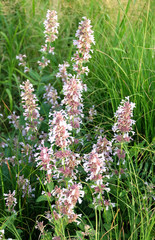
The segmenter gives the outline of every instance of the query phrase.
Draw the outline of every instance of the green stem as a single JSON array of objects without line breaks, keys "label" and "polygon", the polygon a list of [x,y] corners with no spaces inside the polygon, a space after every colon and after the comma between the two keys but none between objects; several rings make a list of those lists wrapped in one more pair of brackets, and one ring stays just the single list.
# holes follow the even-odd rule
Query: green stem
[{"label": "green stem", "polygon": [[98,240],[98,222],[97,209],[95,207],[95,211],[96,223],[96,233],[95,240]]},{"label": "green stem", "polygon": [[[0,171],[1,181],[2,189],[1,187],[2,191],[2,196],[3,196],[4,196],[4,185],[2,171],[2,166],[0,166]],[[2,209],[3,207],[4,205],[4,210],[5,208],[5,202],[4,198],[2,197],[3,200],[3,204]]]}]

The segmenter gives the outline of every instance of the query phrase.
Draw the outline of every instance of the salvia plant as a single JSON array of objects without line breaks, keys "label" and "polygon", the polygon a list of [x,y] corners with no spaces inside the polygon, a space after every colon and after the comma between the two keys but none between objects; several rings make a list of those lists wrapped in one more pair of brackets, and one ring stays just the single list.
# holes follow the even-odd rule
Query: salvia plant
[{"label": "salvia plant", "polygon": [[[19,223],[16,219],[22,219],[22,214],[25,213],[30,205],[32,213],[36,214],[34,203],[35,201],[40,211],[35,217],[33,221],[33,227],[30,225],[30,232],[37,231],[35,238],[31,237],[30,239],[50,239],[54,240],[71,239],[107,239],[102,228],[103,221],[108,222],[108,214],[113,214],[113,220],[109,227],[113,229],[116,216],[114,213],[119,211],[118,192],[123,178],[130,178],[128,168],[130,167],[128,146],[132,140],[134,134],[133,127],[135,123],[133,119],[133,111],[136,105],[131,102],[129,96],[122,100],[114,116],[115,122],[112,127],[113,137],[105,136],[104,131],[93,134],[96,136],[89,146],[84,142],[89,142],[89,137],[85,136],[86,141],[84,141],[83,127],[92,122],[97,114],[97,112],[94,106],[84,111],[83,93],[87,91],[87,87],[84,81],[89,72],[88,63],[93,53],[93,48],[95,44],[94,35],[90,20],[83,16],[75,35],[75,40],[73,40],[74,52],[69,62],[65,61],[57,66],[57,71],[54,76],[57,81],[61,81],[62,89],[56,89],[56,85],[54,81],[43,85],[39,94],[33,83],[31,76],[34,71],[31,67],[27,65],[25,54],[20,54],[15,58],[19,61],[19,65],[29,77],[20,85],[21,95],[21,104],[20,109],[22,113],[19,117],[14,111],[8,116],[9,122],[15,129],[15,134],[13,142],[10,149],[6,141],[1,143],[1,148],[3,152],[7,152],[6,157],[2,154],[0,163],[9,174],[11,180],[15,179],[16,185],[10,183],[10,187],[8,190],[1,176],[4,210],[3,216],[4,223],[0,229],[0,239],[5,239],[5,231],[8,231],[15,235],[17,239],[22,239],[20,236],[26,227],[28,219],[25,218],[25,223],[18,229]],[[48,10],[44,24],[44,33],[45,41],[40,50],[41,54],[41,58],[37,61],[38,67],[37,74],[42,77],[45,72],[47,67],[52,64],[52,59],[56,54],[54,43],[58,37],[58,29],[59,25],[57,17],[57,12]],[[95,224],[92,224],[84,211],[86,204],[94,218]],[[116,239],[117,233],[115,229],[115,238],[112,231],[109,239]],[[17,226],[15,230],[11,226],[10,220]],[[9,221],[6,225],[4,221]],[[117,198],[113,197],[117,194]]]}]

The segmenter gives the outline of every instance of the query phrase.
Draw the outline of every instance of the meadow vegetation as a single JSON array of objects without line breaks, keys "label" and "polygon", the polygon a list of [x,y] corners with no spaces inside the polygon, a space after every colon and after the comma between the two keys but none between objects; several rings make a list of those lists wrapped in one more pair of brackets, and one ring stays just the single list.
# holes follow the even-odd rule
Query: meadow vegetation
[{"label": "meadow vegetation", "polygon": [[155,4],[152,0],[113,0],[109,1],[93,0],[62,0],[58,1],[50,0],[10,0],[0,2],[0,135],[0,239],[49,239],[58,240],[73,239],[82,240],[87,239],[94,240],[152,240],[154,236],[154,184],[153,168],[155,148],[155,130],[154,126],[155,116],[155,68],[154,64],[155,50],[154,38],[155,34],[154,14]]}]

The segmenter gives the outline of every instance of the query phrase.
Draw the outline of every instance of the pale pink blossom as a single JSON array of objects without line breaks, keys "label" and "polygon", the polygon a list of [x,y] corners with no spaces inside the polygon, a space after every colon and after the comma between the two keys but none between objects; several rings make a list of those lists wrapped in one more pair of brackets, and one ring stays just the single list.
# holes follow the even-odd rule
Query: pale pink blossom
[{"label": "pale pink blossom", "polygon": [[45,103],[49,102],[48,103],[52,104],[52,108],[55,108],[58,104],[58,99],[60,99],[60,96],[59,98],[58,93],[56,89],[52,86],[50,85],[52,84],[49,84],[46,86],[45,87],[46,92],[44,93],[43,98],[46,100]]},{"label": "pale pink blossom", "polygon": [[14,124],[12,125],[16,128],[14,129],[19,129],[19,116],[16,115],[14,111],[12,114],[8,116],[9,122],[10,124]]},{"label": "pale pink blossom", "polygon": [[57,38],[58,31],[57,29],[59,25],[59,23],[57,21],[57,12],[53,10],[52,11],[48,10],[46,16],[46,20],[44,22],[45,31],[44,32],[46,41],[45,39],[46,44],[48,42],[50,43],[56,40]]},{"label": "pale pink blossom", "polygon": [[67,73],[67,69],[70,65],[69,66],[68,62],[64,62],[64,64],[59,64],[58,68],[59,66],[59,71],[56,75],[57,78],[61,78],[63,82],[67,82],[68,78],[72,75]]},{"label": "pale pink blossom", "polygon": [[65,104],[67,109],[68,114],[72,116],[77,116],[81,114],[83,106],[82,101],[82,97],[83,85],[80,80],[80,79],[75,76],[73,76],[66,82],[65,82],[63,87],[64,99],[62,102],[62,104]]},{"label": "pale pink blossom", "polygon": [[121,142],[126,141],[124,142],[129,142],[131,138],[129,134],[131,133],[133,135],[134,133],[132,129],[132,127],[135,123],[136,122],[132,119],[133,115],[133,110],[135,107],[135,103],[133,103],[129,101],[129,97],[126,97],[125,100],[122,100],[120,105],[117,110],[115,114],[116,120],[117,120],[112,129],[115,134],[116,132],[115,139],[116,141]]},{"label": "pale pink blossom", "polygon": [[5,198],[4,196],[4,198],[6,202],[6,206],[8,207],[8,211],[11,212],[15,212],[14,207],[16,206],[17,202],[16,198],[14,197],[15,195],[15,190],[11,193],[10,189],[8,194],[4,193]]},{"label": "pale pink blossom", "polygon": [[[125,100],[122,100],[120,105],[117,110],[115,114],[116,119],[116,123],[114,125],[112,129],[115,134],[114,137],[113,141],[117,142],[115,143],[120,143],[115,150],[114,155],[116,154],[118,156],[119,160],[121,159],[125,159],[125,152],[123,148],[122,150],[121,143],[126,142],[130,142],[131,138],[132,140],[131,135],[135,134],[134,133],[133,129],[132,131],[132,127],[135,123],[136,122],[132,119],[133,115],[133,110],[135,107],[135,103],[133,103],[129,101],[129,97],[126,97]],[[122,162],[125,163],[125,162],[126,161]]]},{"label": "pale pink blossom", "polygon": [[19,64],[17,65],[22,66],[24,67],[24,71],[25,73],[30,71],[30,70],[26,65],[26,63],[25,58],[28,57],[24,54],[25,55],[19,54],[20,55],[16,56],[16,59],[19,60]]},{"label": "pale pink blossom", "polygon": [[33,94],[34,90],[33,86],[28,79],[27,81],[22,84],[24,85],[20,85],[20,87],[22,90],[21,94],[24,111],[23,115],[24,115],[26,123],[26,128],[24,129],[28,132],[31,128],[32,131],[36,131],[37,130],[37,126],[40,120],[39,108],[37,102],[38,101],[35,94]]},{"label": "pale pink blossom", "polygon": [[36,196],[32,193],[35,189],[34,188],[32,189],[30,182],[28,179],[24,178],[24,175],[18,177],[17,175],[17,182],[19,190],[23,191],[22,192],[22,196],[23,198],[27,196],[30,197],[34,197]]},{"label": "pale pink blossom", "polygon": [[53,146],[53,144],[54,144],[59,147],[63,149],[67,149],[65,148],[70,145],[71,141],[71,140],[70,132],[72,129],[71,125],[67,123],[67,117],[66,113],[62,110],[58,112],[55,111],[53,114],[53,119],[54,120],[50,121],[50,127],[49,140]]},{"label": "pale pink blossom", "polygon": [[39,166],[41,166],[40,170],[44,170],[46,173],[46,178],[45,183],[50,182],[51,182],[53,174],[52,176],[52,174],[54,165],[53,164],[53,159],[51,155],[51,153],[49,149],[43,145],[44,146],[41,146],[37,149],[41,152],[35,154],[37,164],[37,168]]},{"label": "pale pink blossom", "polygon": [[79,24],[79,26],[75,36],[76,36],[77,40],[74,40],[73,43],[77,48],[77,50],[72,59],[73,63],[74,61],[73,68],[73,69],[78,75],[86,73],[86,75],[87,75],[89,71],[88,67],[84,67],[83,64],[87,62],[88,62],[91,57],[90,52],[92,52],[91,45],[96,43],[95,42],[93,32],[90,20],[85,17],[83,17],[83,19]]},{"label": "pale pink blossom", "polygon": [[[56,218],[64,217],[65,215],[68,219],[69,224],[70,223],[73,222],[77,222],[78,215],[74,213],[74,208],[77,202],[77,200],[80,204],[84,195],[84,191],[82,190],[82,186],[79,182],[79,184],[73,184],[69,186],[68,185],[68,189],[63,188],[59,188],[56,186],[52,193],[53,197],[54,195],[56,199],[56,205],[53,206],[54,209],[55,207],[56,212],[59,212],[56,215]],[[59,216],[58,214],[59,213]]]},{"label": "pale pink blossom", "polygon": [[38,61],[39,66],[43,68],[44,68],[49,65],[50,61],[51,60],[49,60],[43,56],[41,61]]},{"label": "pale pink blossom", "polygon": [[103,178],[105,171],[106,173],[106,168],[105,159],[103,154],[99,156],[99,155],[94,149],[92,152],[86,155],[85,156],[85,161],[83,165],[84,166],[84,170],[87,172],[88,176],[86,180],[86,181],[90,180],[94,182],[95,184],[100,185],[103,183]]}]

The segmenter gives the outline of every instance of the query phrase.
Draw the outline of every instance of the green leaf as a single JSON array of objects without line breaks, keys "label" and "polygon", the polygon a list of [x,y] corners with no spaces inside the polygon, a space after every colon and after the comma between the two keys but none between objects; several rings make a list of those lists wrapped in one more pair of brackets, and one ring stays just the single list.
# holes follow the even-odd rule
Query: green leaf
[{"label": "green leaf", "polygon": [[9,89],[7,87],[6,91],[8,95],[10,104],[10,109],[12,112],[13,106],[13,101],[11,93]]},{"label": "green leaf", "polygon": [[45,195],[42,195],[38,197],[36,201],[38,203],[44,201],[52,201],[51,198]]},{"label": "green leaf", "polygon": [[107,232],[111,227],[111,224],[106,223],[102,225],[104,226],[104,227]]},{"label": "green leaf", "polygon": [[77,239],[82,240],[83,238],[84,240],[83,235],[81,231],[77,231],[76,233],[77,237]]},{"label": "green leaf", "polygon": [[48,183],[47,182],[47,187],[49,192],[51,192],[54,188],[54,183],[52,182]]}]

